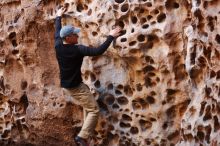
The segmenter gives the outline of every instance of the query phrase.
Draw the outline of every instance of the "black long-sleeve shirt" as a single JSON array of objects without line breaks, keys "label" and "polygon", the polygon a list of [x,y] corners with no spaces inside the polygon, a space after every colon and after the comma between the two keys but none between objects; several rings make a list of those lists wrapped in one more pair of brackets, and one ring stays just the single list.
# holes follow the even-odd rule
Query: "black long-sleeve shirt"
[{"label": "black long-sleeve shirt", "polygon": [[83,61],[83,57],[86,56],[95,56],[100,55],[105,52],[110,45],[114,38],[114,37],[110,35],[108,36],[106,41],[98,47],[97,48],[93,48],[82,45],[68,44],[63,44],[62,40],[60,36],[61,24],[61,17],[57,17],[55,21],[55,42],[56,56],[58,61],[60,72],[61,87],[66,88],[72,88],[77,86],[82,82],[81,71],[81,66]]}]

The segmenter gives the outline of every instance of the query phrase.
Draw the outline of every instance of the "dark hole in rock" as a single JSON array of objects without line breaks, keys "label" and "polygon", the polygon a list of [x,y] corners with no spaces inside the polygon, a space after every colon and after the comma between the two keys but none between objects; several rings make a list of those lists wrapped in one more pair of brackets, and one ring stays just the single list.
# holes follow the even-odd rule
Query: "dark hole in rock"
[{"label": "dark hole in rock", "polygon": [[214,116],[214,132],[217,132],[220,128],[220,124],[217,116]]},{"label": "dark hole in rock", "polygon": [[115,102],[112,106],[113,109],[119,109],[119,104],[118,106]]},{"label": "dark hole in rock", "polygon": [[121,42],[126,42],[127,40],[127,38],[123,38],[122,37]]},{"label": "dark hole in rock", "polygon": [[26,94],[27,93],[23,94],[21,98],[20,97],[20,102],[19,103],[23,104],[23,107],[26,114],[26,110],[29,104],[28,98]]},{"label": "dark hole in rock", "polygon": [[167,89],[166,92],[167,90],[167,95],[173,95],[178,92],[176,91],[178,90],[173,89]]},{"label": "dark hole in rock", "polygon": [[99,34],[97,32],[93,31],[92,34],[93,36],[97,36]]},{"label": "dark hole in rock", "polygon": [[137,84],[136,87],[137,91],[142,91],[142,85],[141,84]]},{"label": "dark hole in rock", "polygon": [[141,27],[144,29],[147,29],[149,26],[149,24],[145,24]]},{"label": "dark hole in rock", "polygon": [[180,5],[176,2],[174,1],[176,0],[168,0],[165,2],[165,6],[167,10],[170,10],[174,8],[178,8],[179,6]]},{"label": "dark hole in rock", "polygon": [[216,41],[219,45],[220,43],[220,35],[218,33],[215,38]]},{"label": "dark hole in rock", "polygon": [[147,129],[152,127],[152,123],[148,121],[141,119],[140,118],[139,123],[141,127],[141,130],[144,131]]},{"label": "dark hole in rock", "polygon": [[172,106],[171,107],[167,109],[166,113],[168,118],[172,119],[173,118],[176,116],[176,106],[174,105]]},{"label": "dark hole in rock", "polygon": [[155,103],[155,99],[151,96],[147,96],[146,99],[146,101],[150,104],[154,104]]},{"label": "dark hole in rock", "polygon": [[12,52],[13,55],[15,55],[19,53],[19,50],[15,49],[13,49]]},{"label": "dark hole in rock", "polygon": [[16,37],[16,32],[11,32],[9,35],[9,39],[12,39]]},{"label": "dark hole in rock", "polygon": [[64,3],[64,6],[67,10],[70,4],[68,3]]},{"label": "dark hole in rock", "polygon": [[90,73],[90,78],[93,83],[96,79],[96,77],[94,73]]},{"label": "dark hole in rock", "polygon": [[128,99],[126,97],[122,96],[118,98],[117,99],[118,103],[121,105],[127,105],[128,103]]},{"label": "dark hole in rock", "polygon": [[173,4],[173,8],[178,9],[179,7],[179,3],[175,2]]},{"label": "dark hole in rock", "polygon": [[116,89],[115,92],[116,95],[121,95],[123,93],[121,91]]},{"label": "dark hole in rock", "polygon": [[129,46],[133,46],[138,42],[135,41],[131,41],[133,42],[129,42]]},{"label": "dark hole in rock", "polygon": [[124,93],[129,96],[132,96],[133,94],[133,92],[130,86],[129,85],[125,85],[124,88]]},{"label": "dark hole in rock", "polygon": [[14,19],[14,23],[18,23],[17,22],[21,15],[19,14],[17,14]]},{"label": "dark hole in rock", "polygon": [[138,35],[137,39],[140,43],[141,42],[145,41],[145,37],[142,33],[141,35]]},{"label": "dark hole in rock", "polygon": [[197,7],[198,6],[201,4],[201,0],[196,0]]},{"label": "dark hole in rock", "polygon": [[123,12],[127,12],[129,8],[129,5],[127,3],[125,4],[121,7],[121,11]]},{"label": "dark hole in rock", "polygon": [[150,72],[146,75],[149,77],[153,77],[157,75],[153,72]]},{"label": "dark hole in rock", "polygon": [[201,141],[203,141],[205,136],[205,135],[202,131],[198,131],[197,134],[198,139]]},{"label": "dark hole in rock", "polygon": [[145,77],[145,86],[147,87],[151,87],[155,85],[151,78],[147,77]]},{"label": "dark hole in rock", "polygon": [[147,7],[152,7],[152,3],[150,2],[148,2],[146,3]]},{"label": "dark hole in rock", "polygon": [[132,121],[132,118],[126,114],[123,114],[122,117],[123,120],[128,121]]},{"label": "dark hole in rock", "polygon": [[122,30],[120,36],[125,35],[126,34],[126,30]]},{"label": "dark hole in rock", "polygon": [[148,21],[147,20],[145,17],[144,18],[143,16],[140,20],[140,23],[143,24]]},{"label": "dark hole in rock", "polygon": [[167,129],[168,125],[168,122],[164,122],[162,126],[162,127],[164,130]]},{"label": "dark hole in rock", "polygon": [[203,117],[203,121],[211,120],[212,118],[211,110],[211,106],[209,104],[206,108],[205,112],[205,116]]},{"label": "dark hole in rock", "polygon": [[114,4],[113,7],[113,9],[117,10],[119,7],[118,5]]},{"label": "dark hole in rock", "polygon": [[3,134],[0,136],[5,139],[9,137],[10,135],[10,130],[5,130]]},{"label": "dark hole in rock", "polygon": [[157,36],[153,34],[149,34],[148,36],[147,34],[147,40],[150,41],[155,41],[159,40],[158,36]]},{"label": "dark hole in rock", "polygon": [[119,120],[118,117],[119,119],[118,115],[112,115],[108,117],[108,120],[115,124],[116,122],[117,124]]},{"label": "dark hole in rock", "polygon": [[137,127],[131,127],[130,130],[131,134],[138,134],[139,131]]},{"label": "dark hole in rock", "polygon": [[141,104],[140,104],[135,100],[132,101],[132,106],[134,110],[138,110],[142,109]]},{"label": "dark hole in rock", "polygon": [[151,121],[153,122],[158,121],[156,119],[151,117],[150,120]]},{"label": "dark hole in rock", "polygon": [[121,90],[123,89],[123,85],[120,84],[116,87]]},{"label": "dark hole in rock", "polygon": [[148,63],[153,64],[154,62],[154,61],[151,56],[146,56],[145,59],[146,63]]},{"label": "dark hole in rock", "polygon": [[116,24],[119,25],[123,30],[124,26],[125,26],[123,21],[120,21]]},{"label": "dark hole in rock", "polygon": [[64,105],[65,104],[60,104],[60,107],[63,107]]},{"label": "dark hole in rock", "polygon": [[208,142],[206,143],[210,143],[210,136],[212,129],[211,125],[209,125],[205,127],[206,135],[205,136],[205,140]]},{"label": "dark hole in rock", "polygon": [[206,59],[205,58],[201,56],[201,57],[198,58],[198,65],[202,67],[206,67],[204,66],[208,63],[206,63]]},{"label": "dark hole in rock", "polygon": [[197,9],[197,11],[196,9],[194,13],[195,17],[196,17],[200,20],[198,21],[202,21],[204,18],[202,15],[202,13],[200,9]]},{"label": "dark hole in rock", "polygon": [[155,9],[154,12],[155,15],[159,13],[159,10],[157,9]]},{"label": "dark hole in rock", "polygon": [[180,133],[179,130],[176,130],[176,131],[172,133],[169,135],[168,135],[167,139],[171,141],[177,137],[178,137]]},{"label": "dark hole in rock", "polygon": [[98,79],[94,84],[94,85],[96,88],[100,88],[101,87],[100,82]]},{"label": "dark hole in rock", "polygon": [[109,112],[107,105],[104,103],[103,102],[101,98],[100,97],[97,101],[98,105],[99,105],[100,111],[106,114],[110,113]]},{"label": "dark hole in rock", "polygon": [[161,14],[157,16],[157,22],[161,23],[162,22],[166,19],[166,14],[162,13]]},{"label": "dark hole in rock", "polygon": [[131,127],[130,123],[128,123],[120,122],[119,126],[120,124],[120,127],[124,128],[128,128]]},{"label": "dark hole in rock", "polygon": [[114,103],[115,99],[113,95],[109,94],[105,96],[105,98],[106,104],[111,105]]},{"label": "dark hole in rock", "polygon": [[84,9],[87,10],[88,9],[88,5],[84,4]]},{"label": "dark hole in rock", "polygon": [[153,21],[149,24],[154,25],[156,24],[156,21]]},{"label": "dark hole in rock", "polygon": [[115,0],[116,3],[122,3],[126,0]]},{"label": "dark hole in rock", "polygon": [[209,96],[212,91],[212,89],[206,86],[205,89],[206,96]]},{"label": "dark hole in rock", "polygon": [[149,65],[143,68],[144,73],[155,71],[155,68],[153,66]]},{"label": "dark hole in rock", "polygon": [[218,70],[216,79],[220,79],[220,70]]},{"label": "dark hole in rock", "polygon": [[142,7],[140,10],[139,8],[139,13],[144,13],[145,11]]},{"label": "dark hole in rock", "polygon": [[156,92],[155,91],[151,91],[150,95],[151,93],[151,96],[155,96],[156,94]]},{"label": "dark hole in rock", "polygon": [[153,16],[152,15],[148,15],[147,18],[149,20],[153,18]]},{"label": "dark hole in rock", "polygon": [[21,82],[21,89],[24,90],[26,89],[28,84],[27,81],[23,80]]},{"label": "dark hole in rock", "polygon": [[147,145],[151,145],[151,144],[153,140],[151,140],[147,138],[146,140],[145,138],[145,142]]},{"label": "dark hole in rock", "polygon": [[109,125],[108,126],[108,131],[113,131],[115,129],[113,125],[111,124]]},{"label": "dark hole in rock", "polygon": [[13,47],[17,47],[17,45],[18,45],[16,40],[14,38],[11,42],[13,46]]},{"label": "dark hole in rock", "polygon": [[[88,14],[89,17],[92,13],[92,9],[89,9],[87,14]],[[73,11],[73,13],[74,13],[74,12]]]},{"label": "dark hole in rock", "polygon": [[113,85],[114,84],[110,83],[107,88],[109,89],[107,90],[112,90],[113,89]]},{"label": "dark hole in rock", "polygon": [[204,9],[208,9],[207,8],[209,4],[208,3],[208,1],[204,1],[203,6]]},{"label": "dark hole in rock", "polygon": [[80,3],[78,3],[77,6],[77,11],[80,12],[84,9],[82,4]]},{"label": "dark hole in rock", "polygon": [[138,20],[136,16],[132,16],[131,19],[132,23],[135,24],[136,24]]}]

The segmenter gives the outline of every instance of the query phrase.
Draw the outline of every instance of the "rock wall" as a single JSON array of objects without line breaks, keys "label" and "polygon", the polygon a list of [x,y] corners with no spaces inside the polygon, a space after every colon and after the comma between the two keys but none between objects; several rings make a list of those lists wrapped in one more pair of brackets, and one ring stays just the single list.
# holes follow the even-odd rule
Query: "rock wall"
[{"label": "rock wall", "polygon": [[96,130],[96,145],[105,146],[169,146],[203,146],[220,146],[220,7],[220,0],[214,0],[36,0],[32,1],[26,0],[1,0],[0,5],[0,106],[0,145],[75,145],[72,139],[79,130],[82,123],[82,110],[80,106],[69,104],[64,98],[59,85],[59,72],[54,49],[54,20],[56,11],[60,5],[66,5],[68,9],[63,18],[63,25],[72,24],[81,28],[80,43],[90,46],[97,46],[103,42],[111,29],[115,25],[120,25],[123,29],[122,35],[116,39],[108,50],[102,56],[85,58],[82,69],[84,82],[88,85],[98,102],[101,109],[101,115]]}]

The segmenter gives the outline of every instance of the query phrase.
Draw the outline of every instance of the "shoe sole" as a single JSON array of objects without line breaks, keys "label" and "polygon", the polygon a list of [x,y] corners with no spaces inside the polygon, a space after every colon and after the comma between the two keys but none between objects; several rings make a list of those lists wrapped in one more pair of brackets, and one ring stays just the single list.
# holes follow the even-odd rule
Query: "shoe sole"
[{"label": "shoe sole", "polygon": [[83,145],[79,142],[78,142],[75,140],[74,139],[76,146],[85,146]]}]

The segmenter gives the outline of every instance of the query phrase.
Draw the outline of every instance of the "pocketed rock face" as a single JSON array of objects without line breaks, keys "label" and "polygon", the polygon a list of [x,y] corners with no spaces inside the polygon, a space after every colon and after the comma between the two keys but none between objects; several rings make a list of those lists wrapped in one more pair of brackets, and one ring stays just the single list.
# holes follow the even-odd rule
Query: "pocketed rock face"
[{"label": "pocketed rock face", "polygon": [[110,0],[37,0],[33,1],[9,0],[2,0],[0,4],[0,65],[1,69],[0,92],[0,145],[9,145],[30,144],[37,145],[74,145],[72,138],[79,130],[82,122],[82,109],[75,105],[68,104],[65,100],[59,87],[59,72],[54,49],[54,22],[55,14],[59,5],[67,5],[68,9],[63,19],[63,24],[72,24],[81,28],[80,42],[86,45],[97,46],[104,41],[110,30],[115,25],[120,25],[123,29],[122,35],[115,40],[106,53],[101,56],[85,58],[82,69],[84,82],[89,85],[100,106],[101,114],[96,130],[97,145],[108,146],[125,146],[168,145],[172,146],[209,145],[216,146],[220,145],[220,54],[220,1],[216,0],[203,1],[197,0]]}]

